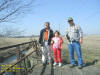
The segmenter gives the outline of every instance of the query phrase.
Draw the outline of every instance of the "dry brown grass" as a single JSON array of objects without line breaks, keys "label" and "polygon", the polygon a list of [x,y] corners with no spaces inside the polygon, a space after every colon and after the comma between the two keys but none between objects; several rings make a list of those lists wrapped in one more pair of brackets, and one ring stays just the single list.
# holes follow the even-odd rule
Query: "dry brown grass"
[{"label": "dry brown grass", "polygon": [[84,62],[90,64],[91,65],[95,65],[95,66],[100,68],[100,35],[92,35],[90,36],[86,36],[84,37],[84,41],[82,45],[82,49]]},{"label": "dry brown grass", "polygon": [[22,43],[31,41],[38,38],[35,37],[33,38],[0,38],[0,47],[3,47],[13,45]]},{"label": "dry brown grass", "polygon": [[[82,47],[82,51],[84,63],[87,63],[89,65],[93,65],[100,68],[100,35],[91,35],[87,36],[84,36]],[[2,47],[15,44],[26,42],[31,41],[31,39],[29,38],[0,38],[0,47]],[[63,39],[64,41],[62,53],[62,61],[65,63],[69,63],[69,58],[68,54],[67,41],[64,37]],[[34,39],[39,39],[37,38],[36,38]]]},{"label": "dry brown grass", "polygon": [[[35,37],[33,38],[0,38],[0,48],[3,47],[14,45],[23,43],[31,41],[35,39]],[[0,57],[5,57],[6,58],[13,55],[13,53],[14,55],[16,51],[16,47],[12,48],[4,50],[0,50]],[[21,48],[26,47],[29,45],[27,44],[28,45],[20,46],[20,48],[23,47]]]},{"label": "dry brown grass", "polygon": [[[84,36],[82,47],[82,51],[84,63],[86,63],[88,65],[93,65],[100,68],[100,35],[91,35],[87,36]],[[66,39],[64,39],[63,49],[62,54],[62,58],[65,63],[67,63],[65,62],[69,63],[69,60],[68,51]],[[76,59],[76,54],[75,57]]]}]

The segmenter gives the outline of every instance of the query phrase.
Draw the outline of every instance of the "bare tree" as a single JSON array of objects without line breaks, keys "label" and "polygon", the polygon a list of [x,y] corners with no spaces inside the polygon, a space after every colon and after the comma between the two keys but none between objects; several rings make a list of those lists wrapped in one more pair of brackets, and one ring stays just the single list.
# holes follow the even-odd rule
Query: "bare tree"
[{"label": "bare tree", "polygon": [[[35,0],[0,0],[0,23],[7,22],[14,20],[23,14],[24,15],[27,13],[29,13],[31,9],[35,6]],[[17,31],[16,33],[16,29],[11,28],[13,29],[10,28],[10,27],[6,28],[2,31],[4,32],[0,32],[0,36],[12,36],[13,35],[14,36],[20,34],[21,34],[22,31]]]},{"label": "bare tree", "polygon": [[[35,0],[2,0],[0,1],[0,24],[1,22],[6,22],[9,21],[9,18],[11,20],[11,18],[14,18],[17,17],[19,15],[23,14],[23,13],[27,12],[27,11],[30,12],[28,11],[30,7],[34,7],[34,2]],[[17,15],[17,16],[16,15]]]}]

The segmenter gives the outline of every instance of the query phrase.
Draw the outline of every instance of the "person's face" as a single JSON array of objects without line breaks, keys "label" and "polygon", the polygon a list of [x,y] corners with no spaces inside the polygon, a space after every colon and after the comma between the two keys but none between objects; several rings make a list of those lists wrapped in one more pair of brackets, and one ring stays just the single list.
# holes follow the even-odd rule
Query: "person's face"
[{"label": "person's face", "polygon": [[68,23],[72,26],[73,25],[73,21],[68,21]]},{"label": "person's face", "polygon": [[48,29],[49,27],[49,23],[45,23],[44,26],[45,24],[45,29]]},{"label": "person's face", "polygon": [[57,32],[55,33],[55,37],[58,37],[59,36]]}]

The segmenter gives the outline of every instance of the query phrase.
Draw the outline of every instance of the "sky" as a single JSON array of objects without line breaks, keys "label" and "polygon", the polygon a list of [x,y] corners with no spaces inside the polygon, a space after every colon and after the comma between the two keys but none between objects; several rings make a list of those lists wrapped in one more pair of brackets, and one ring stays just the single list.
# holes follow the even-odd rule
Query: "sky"
[{"label": "sky", "polygon": [[53,28],[54,32],[55,30],[59,30],[59,25],[60,27],[60,31],[63,36],[68,26],[69,25],[67,21],[68,17],[72,17],[74,19],[74,23],[77,24],[79,24],[83,30],[83,33],[86,34],[100,34],[100,0],[36,0],[36,3],[40,5],[34,7],[34,8],[30,9],[32,10],[32,13],[28,15],[21,18],[20,19],[16,24],[10,23],[12,24],[8,23],[13,26],[14,26],[14,25],[19,28],[23,30],[23,29],[25,30],[25,34],[23,35],[39,35],[40,31],[40,30],[44,28],[44,22],[49,21],[51,25],[50,24],[52,30]]}]

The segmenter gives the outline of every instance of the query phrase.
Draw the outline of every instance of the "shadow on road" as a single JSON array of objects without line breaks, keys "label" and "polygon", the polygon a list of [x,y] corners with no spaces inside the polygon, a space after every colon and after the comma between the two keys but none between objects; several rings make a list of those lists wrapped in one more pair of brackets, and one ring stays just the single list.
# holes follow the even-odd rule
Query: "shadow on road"
[{"label": "shadow on road", "polygon": [[41,71],[40,75],[44,75],[47,65],[48,64],[45,64],[42,69],[42,73]]},{"label": "shadow on road", "polygon": [[[89,62],[87,62],[82,66],[86,67],[94,65],[99,61],[95,59],[96,60]],[[71,64],[65,60],[63,60],[63,65],[64,65]],[[79,62],[75,61],[76,64],[79,64],[77,63]]]},{"label": "shadow on road", "polygon": [[86,66],[85,67],[89,66],[94,65],[99,61],[97,60],[93,60],[95,61],[85,63]]},{"label": "shadow on road", "polygon": [[51,65],[51,74],[49,75],[54,75],[54,68],[52,63]]}]

